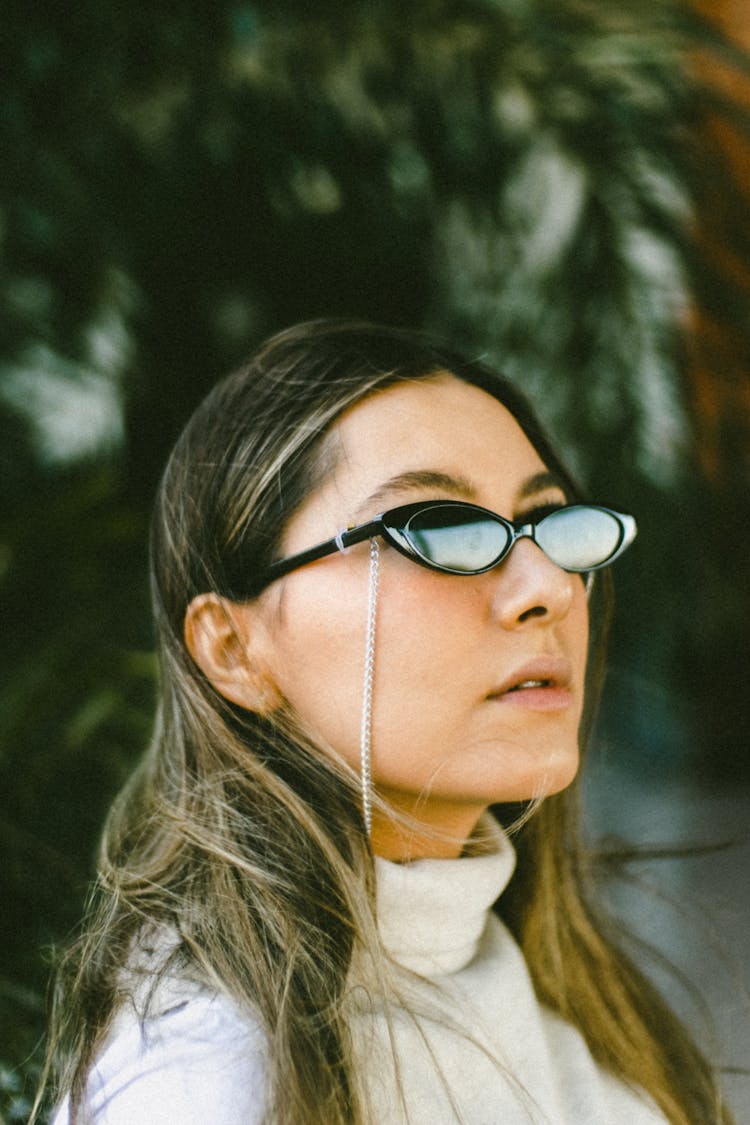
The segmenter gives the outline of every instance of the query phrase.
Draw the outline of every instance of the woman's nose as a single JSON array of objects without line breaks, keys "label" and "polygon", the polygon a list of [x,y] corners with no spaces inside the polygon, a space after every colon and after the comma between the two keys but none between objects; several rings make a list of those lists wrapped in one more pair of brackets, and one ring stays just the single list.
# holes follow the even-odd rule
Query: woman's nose
[{"label": "woman's nose", "polygon": [[564,618],[572,606],[577,583],[581,584],[581,576],[565,571],[551,561],[531,539],[519,539],[503,562],[492,574],[495,581],[493,609],[497,620],[506,629],[514,629],[541,619],[551,622]]}]

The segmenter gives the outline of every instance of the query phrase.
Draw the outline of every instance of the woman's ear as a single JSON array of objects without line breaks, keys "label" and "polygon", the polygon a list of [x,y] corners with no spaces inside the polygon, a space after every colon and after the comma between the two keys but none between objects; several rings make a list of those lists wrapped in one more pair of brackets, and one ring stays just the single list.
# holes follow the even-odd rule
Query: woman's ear
[{"label": "woman's ear", "polygon": [[215,689],[229,701],[249,710],[265,715],[280,703],[279,693],[261,657],[263,628],[258,607],[252,603],[236,604],[211,592],[194,597],[187,608],[184,621],[184,640],[192,658]]}]

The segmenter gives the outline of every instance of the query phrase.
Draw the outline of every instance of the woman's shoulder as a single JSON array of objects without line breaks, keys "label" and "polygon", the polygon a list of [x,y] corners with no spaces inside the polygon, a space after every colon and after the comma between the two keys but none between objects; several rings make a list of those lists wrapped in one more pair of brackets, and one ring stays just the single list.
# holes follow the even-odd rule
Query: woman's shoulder
[{"label": "woman's shoulder", "polygon": [[[152,996],[145,1014],[132,996],[120,1006],[88,1079],[84,1120],[95,1125],[205,1125],[233,1125],[239,1120],[251,1123],[262,1121],[265,1101],[265,1039],[257,1021],[230,998],[191,981],[168,977]],[[53,1121],[53,1125],[69,1125],[68,1101],[64,1102]]]}]

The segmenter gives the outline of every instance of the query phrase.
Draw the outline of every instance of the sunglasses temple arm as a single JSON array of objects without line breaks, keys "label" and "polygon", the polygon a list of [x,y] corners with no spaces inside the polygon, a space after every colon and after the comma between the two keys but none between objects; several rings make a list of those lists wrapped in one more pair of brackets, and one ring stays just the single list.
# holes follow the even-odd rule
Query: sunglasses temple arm
[{"label": "sunglasses temple arm", "polygon": [[336,536],[304,551],[273,563],[268,567],[264,575],[264,581],[269,582],[281,577],[303,566],[339,551],[345,551],[348,547],[382,533],[382,524],[379,518],[365,524],[339,532]]}]

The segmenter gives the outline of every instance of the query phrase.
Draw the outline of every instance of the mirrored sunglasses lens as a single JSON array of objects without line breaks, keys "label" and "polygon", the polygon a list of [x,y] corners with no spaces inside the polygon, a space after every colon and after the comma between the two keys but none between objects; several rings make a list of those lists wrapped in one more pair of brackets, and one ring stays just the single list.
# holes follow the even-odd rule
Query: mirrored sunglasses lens
[{"label": "mirrored sunglasses lens", "polygon": [[501,523],[482,517],[481,513],[445,506],[436,506],[412,516],[404,529],[404,536],[411,545],[422,557],[435,564],[453,571],[471,573],[491,566],[507,547],[509,540],[508,531]]},{"label": "mirrored sunglasses lens", "polygon": [[584,571],[603,564],[614,554],[622,541],[623,531],[619,521],[616,517],[600,509],[583,506],[575,506],[552,513],[538,524],[536,534],[537,543],[556,564],[565,569],[573,571]]}]

